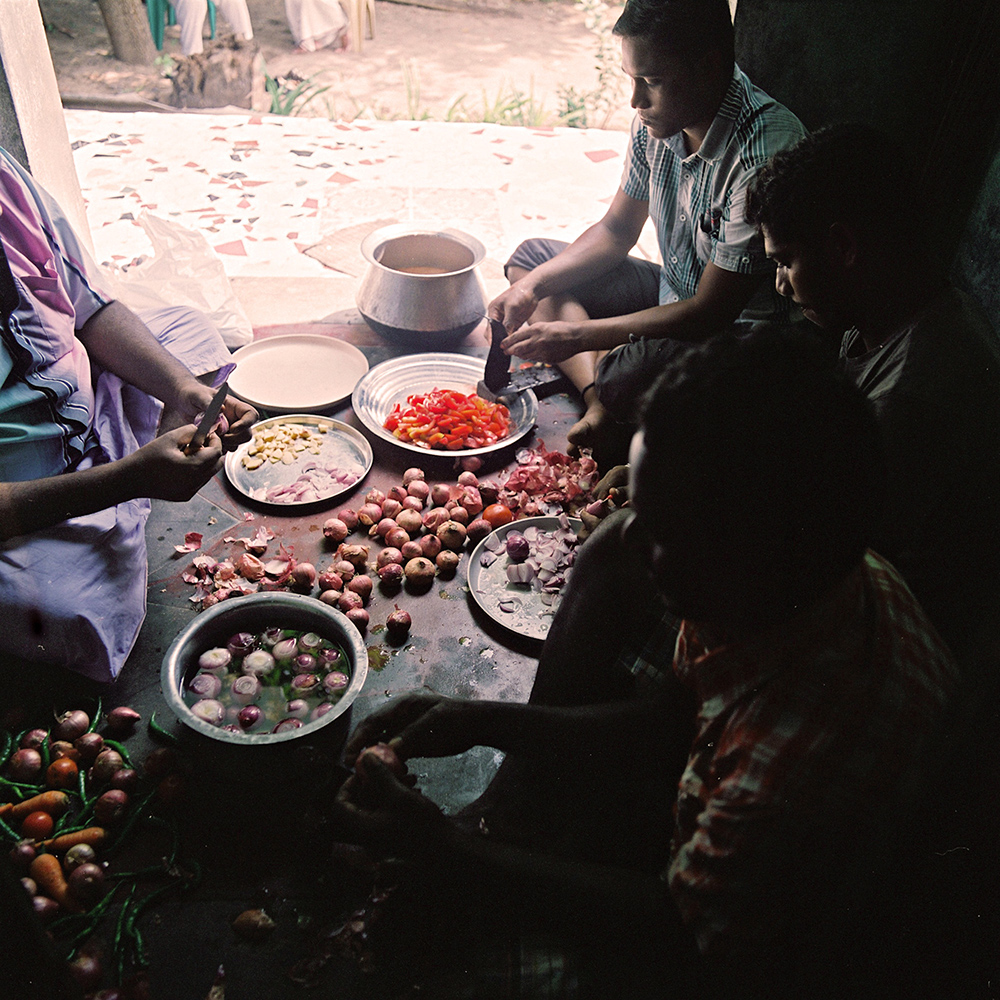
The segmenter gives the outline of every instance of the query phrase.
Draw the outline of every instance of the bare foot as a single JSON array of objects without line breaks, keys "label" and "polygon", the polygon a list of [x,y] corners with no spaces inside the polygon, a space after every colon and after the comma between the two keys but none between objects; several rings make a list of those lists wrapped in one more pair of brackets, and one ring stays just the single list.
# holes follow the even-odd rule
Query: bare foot
[{"label": "bare foot", "polygon": [[601,403],[595,398],[587,408],[580,420],[571,427],[567,435],[570,454],[577,454],[580,448],[593,448],[598,442],[611,419],[607,411]]}]

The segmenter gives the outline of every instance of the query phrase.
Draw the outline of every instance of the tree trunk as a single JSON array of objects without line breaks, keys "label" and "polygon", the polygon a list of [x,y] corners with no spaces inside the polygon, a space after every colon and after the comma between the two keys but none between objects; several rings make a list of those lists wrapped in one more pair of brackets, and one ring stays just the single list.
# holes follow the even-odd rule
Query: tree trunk
[{"label": "tree trunk", "polygon": [[99,7],[110,38],[115,58],[132,65],[152,65],[156,57],[156,52],[151,35],[145,7],[140,0],[98,0]]}]

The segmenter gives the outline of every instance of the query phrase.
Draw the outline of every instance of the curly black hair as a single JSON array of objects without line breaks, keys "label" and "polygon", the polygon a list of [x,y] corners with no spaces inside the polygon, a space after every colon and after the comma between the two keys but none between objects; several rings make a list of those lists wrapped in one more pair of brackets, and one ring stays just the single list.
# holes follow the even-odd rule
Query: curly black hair
[{"label": "curly black hair", "polygon": [[750,606],[758,597],[772,606],[784,603],[790,611],[808,604],[853,569],[868,545],[884,483],[885,463],[876,416],[864,394],[835,370],[826,351],[812,334],[769,327],[744,337],[722,336],[689,350],[666,369],[646,397],[642,421],[646,453],[632,498],[639,513],[664,510],[662,540],[681,562],[691,559],[719,567]]},{"label": "curly black hair", "polygon": [[649,37],[667,54],[693,59],[708,51],[718,50],[722,54],[724,71],[731,74],[735,59],[734,29],[728,0],[628,0],[612,32],[620,37]]},{"label": "curly black hair", "polygon": [[824,127],[802,138],[793,146],[775,153],[756,175],[747,193],[747,216],[749,221],[782,241],[812,241],[836,222],[847,222],[864,234],[900,234],[908,231],[921,214],[912,194],[912,163],[883,130],[862,122],[845,122]]}]

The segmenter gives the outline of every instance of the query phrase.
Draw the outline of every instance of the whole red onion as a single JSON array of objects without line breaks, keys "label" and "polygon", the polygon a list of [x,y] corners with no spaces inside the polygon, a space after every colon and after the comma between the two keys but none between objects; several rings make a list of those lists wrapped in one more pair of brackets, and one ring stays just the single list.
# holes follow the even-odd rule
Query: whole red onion
[{"label": "whole red onion", "polygon": [[402,483],[404,487],[408,487],[413,480],[424,480],[425,476],[424,471],[418,467],[411,467],[405,471],[402,477]]},{"label": "whole red onion", "polygon": [[67,741],[71,743],[86,732],[90,724],[90,717],[81,710],[70,710],[58,716],[51,732],[51,739]]},{"label": "whole red onion", "polygon": [[451,498],[451,490],[450,486],[444,483],[437,483],[431,488],[430,497],[431,502],[436,506],[443,506],[447,504]]},{"label": "whole red onion", "polygon": [[369,612],[363,608],[353,608],[346,612],[346,617],[362,632],[366,631],[370,620]]},{"label": "whole red onion", "polygon": [[338,513],[337,518],[347,526],[349,532],[358,528],[359,520],[357,512],[350,508],[345,508]]},{"label": "whole red onion", "polygon": [[14,752],[10,758],[7,767],[8,776],[15,782],[32,783],[37,780],[42,770],[42,758],[40,753],[35,749],[22,748]]},{"label": "whole red onion", "polygon": [[317,585],[320,591],[335,590],[342,590],[344,585],[343,578],[337,573],[329,569],[317,575]]},{"label": "whole red onion", "polygon": [[421,555],[424,554],[421,544],[421,540],[411,538],[401,547],[400,552],[403,558],[404,562]]},{"label": "whole red onion", "polygon": [[346,523],[341,518],[329,518],[324,522],[323,529],[324,536],[335,543],[340,543],[347,537],[350,531]]},{"label": "whole red onion", "polygon": [[428,534],[421,537],[419,541],[421,551],[420,554],[429,559],[434,559],[441,550],[443,544],[436,534]]},{"label": "whole red onion", "polygon": [[391,591],[398,588],[402,583],[404,575],[404,567],[399,563],[389,563],[379,569],[378,573],[382,586],[387,590]]},{"label": "whole red onion", "polygon": [[103,869],[99,865],[92,863],[85,863],[74,868],[67,878],[67,884],[70,894],[79,902],[88,908],[102,898],[105,892],[105,877]]},{"label": "whole red onion", "polygon": [[379,552],[376,561],[376,566],[378,570],[390,563],[401,563],[404,558],[400,549],[393,547],[386,547]]}]

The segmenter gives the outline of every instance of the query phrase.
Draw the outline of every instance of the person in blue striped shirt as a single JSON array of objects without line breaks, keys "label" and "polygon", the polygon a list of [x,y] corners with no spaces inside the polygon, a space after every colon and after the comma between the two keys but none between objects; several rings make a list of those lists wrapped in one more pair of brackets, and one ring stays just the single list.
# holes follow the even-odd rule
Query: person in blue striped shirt
[{"label": "person in blue striped shirt", "polygon": [[[773,274],[759,232],[745,218],[746,189],[755,174],[773,153],[795,143],[806,131],[792,113],[753,85],[735,63],[733,25],[727,0],[628,0],[614,30],[622,42],[622,67],[632,83],[631,105],[636,108],[622,181],[605,216],[572,243],[536,238],[519,245],[505,266],[511,286],[489,304],[489,314],[505,325],[504,352],[521,358],[557,364],[580,391],[586,411],[567,435],[572,448],[593,446],[600,465],[622,461],[631,432],[612,434],[616,422],[632,423],[636,402],[685,342],[699,342],[741,323],[788,315],[773,289]],[[657,233],[662,264],[629,255],[649,218]]]}]

